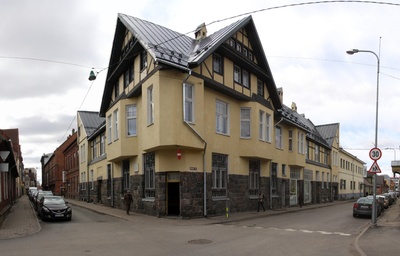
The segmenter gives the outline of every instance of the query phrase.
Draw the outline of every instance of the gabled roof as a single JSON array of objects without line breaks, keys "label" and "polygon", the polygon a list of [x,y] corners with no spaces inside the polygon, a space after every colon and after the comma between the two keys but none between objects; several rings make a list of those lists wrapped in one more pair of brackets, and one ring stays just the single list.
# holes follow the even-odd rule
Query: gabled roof
[{"label": "gabled roof", "polygon": [[328,124],[315,126],[317,130],[327,143],[332,147],[334,140],[337,136],[337,133],[339,129],[339,123],[334,123],[332,124]]},{"label": "gabled roof", "polygon": [[[271,100],[276,109],[281,108],[281,103],[277,94],[277,90],[260,40],[253,21],[252,17],[248,16],[229,25],[204,38],[197,40],[188,36],[148,21],[126,15],[127,14],[118,14],[117,23],[111,54],[106,84],[103,95],[102,104],[100,110],[100,115],[104,116],[110,103],[110,99],[113,83],[115,83],[119,74],[117,70],[125,65],[127,65],[125,59],[138,55],[145,49],[151,55],[155,62],[174,67],[186,71],[199,65],[219,47],[223,44],[239,30],[245,28],[257,59],[258,66],[254,66],[256,71],[268,80],[267,88],[271,96]],[[133,34],[134,39],[129,44],[125,53],[123,53],[125,57],[121,56],[125,33],[126,28]]]},{"label": "gabled roof", "polygon": [[105,118],[99,116],[99,112],[87,111],[78,111],[78,115],[79,115],[87,135],[89,137],[91,136],[93,132],[94,132],[105,122]]}]

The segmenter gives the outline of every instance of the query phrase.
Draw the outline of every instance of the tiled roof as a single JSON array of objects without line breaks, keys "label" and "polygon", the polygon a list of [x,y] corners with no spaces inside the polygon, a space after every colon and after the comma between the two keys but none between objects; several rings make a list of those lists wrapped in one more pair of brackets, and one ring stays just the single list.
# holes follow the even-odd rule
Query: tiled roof
[{"label": "tiled roof", "polygon": [[85,130],[88,137],[100,127],[105,120],[105,118],[99,116],[99,112],[85,111],[78,111],[78,115],[79,115]]}]

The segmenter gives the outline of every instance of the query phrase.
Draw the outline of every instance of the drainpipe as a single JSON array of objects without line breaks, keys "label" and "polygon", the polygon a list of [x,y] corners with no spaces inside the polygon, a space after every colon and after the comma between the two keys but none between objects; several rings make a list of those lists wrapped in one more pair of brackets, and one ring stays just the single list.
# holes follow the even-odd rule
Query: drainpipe
[{"label": "drainpipe", "polygon": [[203,197],[204,217],[207,217],[207,196],[206,169],[206,153],[207,143],[205,139],[186,121],[185,120],[185,111],[184,104],[185,102],[184,85],[191,75],[191,71],[189,68],[187,77],[184,79],[182,83],[183,87],[183,95],[182,93],[183,98],[183,102],[182,106],[183,110],[183,121],[199,138],[204,142],[203,155]]}]

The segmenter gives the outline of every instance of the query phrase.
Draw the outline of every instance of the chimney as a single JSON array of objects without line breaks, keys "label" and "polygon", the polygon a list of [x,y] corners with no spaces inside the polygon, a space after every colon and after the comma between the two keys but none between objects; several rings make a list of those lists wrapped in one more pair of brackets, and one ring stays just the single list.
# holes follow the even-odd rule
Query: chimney
[{"label": "chimney", "polygon": [[296,113],[297,111],[297,106],[295,102],[292,102],[291,107],[291,109],[295,111]]},{"label": "chimney", "polygon": [[205,23],[200,24],[196,29],[195,32],[195,39],[198,40],[198,41],[207,37],[207,31]]},{"label": "chimney", "polygon": [[278,88],[277,89],[278,95],[281,103],[283,104],[283,89],[284,88],[280,87]]}]

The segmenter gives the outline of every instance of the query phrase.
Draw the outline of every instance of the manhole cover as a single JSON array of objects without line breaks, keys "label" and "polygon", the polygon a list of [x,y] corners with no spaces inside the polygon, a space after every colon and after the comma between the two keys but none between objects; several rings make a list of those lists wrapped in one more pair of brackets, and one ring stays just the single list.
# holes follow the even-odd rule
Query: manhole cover
[{"label": "manhole cover", "polygon": [[197,239],[195,240],[191,240],[187,242],[190,244],[208,244],[212,242],[211,240],[203,239]]}]

